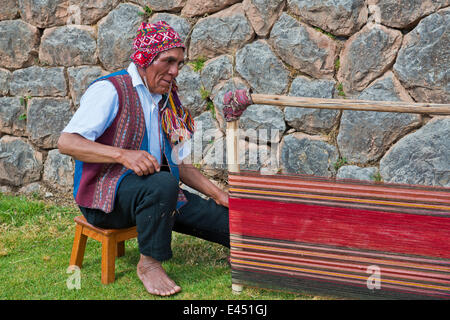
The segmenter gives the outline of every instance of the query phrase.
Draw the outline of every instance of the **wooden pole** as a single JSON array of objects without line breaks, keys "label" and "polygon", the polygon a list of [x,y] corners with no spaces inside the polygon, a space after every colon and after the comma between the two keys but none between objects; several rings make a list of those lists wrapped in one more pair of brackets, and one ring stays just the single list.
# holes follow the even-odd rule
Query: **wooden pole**
[{"label": "wooden pole", "polygon": [[[238,147],[239,139],[239,131],[238,133],[239,125],[239,121],[237,120],[235,121],[227,122],[226,135],[227,164],[228,172],[236,173],[240,173],[239,158],[239,145]],[[232,283],[232,292],[239,295],[243,290],[243,284]]]},{"label": "wooden pole", "polygon": [[347,99],[327,99],[319,98],[299,97],[276,95],[252,94],[251,97],[254,104],[261,104],[283,106],[308,108],[349,110],[362,111],[391,112],[410,113],[429,114],[450,115],[450,104],[417,103],[394,101],[395,102],[383,101],[353,100]]},{"label": "wooden pole", "polygon": [[240,169],[238,159],[239,161],[239,151],[238,146],[239,136],[238,131],[239,125],[239,121],[237,120],[235,121],[227,122],[226,137],[227,162],[228,172],[240,173]]}]

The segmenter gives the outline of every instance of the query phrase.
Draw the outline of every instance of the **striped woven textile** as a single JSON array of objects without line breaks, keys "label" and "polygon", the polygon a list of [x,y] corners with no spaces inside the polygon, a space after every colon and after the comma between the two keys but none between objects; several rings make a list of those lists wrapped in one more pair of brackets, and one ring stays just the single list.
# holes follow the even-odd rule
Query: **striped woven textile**
[{"label": "striped woven textile", "polygon": [[442,188],[366,182],[297,175],[262,175],[252,172],[242,172],[229,174],[230,196],[229,204],[230,212],[232,283],[298,292],[351,298],[412,299],[450,299],[450,188]]}]

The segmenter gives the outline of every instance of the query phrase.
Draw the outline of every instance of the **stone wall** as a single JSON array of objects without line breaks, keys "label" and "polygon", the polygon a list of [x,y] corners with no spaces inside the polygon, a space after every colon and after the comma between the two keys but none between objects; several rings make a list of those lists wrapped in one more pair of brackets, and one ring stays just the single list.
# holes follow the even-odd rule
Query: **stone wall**
[{"label": "stone wall", "polygon": [[[224,159],[225,126],[222,115],[222,97],[227,90],[251,87],[255,93],[329,98],[450,103],[450,44],[450,0],[202,0],[1,0],[0,17],[0,190],[30,192],[48,190],[71,191],[74,165],[72,159],[59,153],[56,144],[59,134],[79,105],[81,95],[93,79],[128,66],[132,40],[141,21],[165,20],[177,30],[186,42],[186,62],[177,79],[182,101],[195,115],[199,131],[194,140],[194,159],[212,178],[223,178],[225,165],[216,159]],[[246,109],[241,119],[243,168],[253,170],[270,169],[270,172],[298,173],[414,184],[450,186],[450,117],[434,117],[409,114],[322,110],[256,105]]]}]

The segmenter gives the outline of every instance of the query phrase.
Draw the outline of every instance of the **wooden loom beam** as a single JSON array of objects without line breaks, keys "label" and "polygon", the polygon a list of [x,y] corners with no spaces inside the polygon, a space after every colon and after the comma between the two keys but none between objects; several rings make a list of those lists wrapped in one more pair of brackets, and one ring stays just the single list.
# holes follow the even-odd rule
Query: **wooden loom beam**
[{"label": "wooden loom beam", "polygon": [[276,95],[252,94],[251,97],[254,104],[261,104],[294,107],[325,109],[335,109],[344,110],[365,111],[388,112],[408,113],[431,114],[446,115],[450,115],[450,104],[417,103],[398,101],[377,101],[361,100],[339,99],[310,98],[308,97],[299,97]]}]

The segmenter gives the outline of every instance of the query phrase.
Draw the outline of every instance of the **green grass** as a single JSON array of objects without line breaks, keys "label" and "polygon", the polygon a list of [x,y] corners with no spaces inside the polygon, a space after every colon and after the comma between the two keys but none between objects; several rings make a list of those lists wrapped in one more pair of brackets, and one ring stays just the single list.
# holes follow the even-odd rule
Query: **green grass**
[{"label": "green grass", "polygon": [[344,86],[340,83],[337,84],[338,95],[344,97],[346,97],[346,95],[344,91],[343,87]]},{"label": "green grass", "polygon": [[136,266],[139,256],[138,248],[136,239],[127,241],[125,256],[116,260],[116,282],[103,286],[100,281],[101,249],[100,243],[92,239],[88,239],[81,275],[81,289],[68,289],[67,280],[72,274],[67,272],[74,234],[74,216],[81,214],[74,206],[60,207],[45,202],[34,197],[28,198],[0,194],[0,300],[33,299],[43,300],[98,299],[126,299],[225,300],[248,299],[254,300],[297,299],[309,299],[313,297],[246,287],[240,295],[234,295],[231,290],[231,270],[227,262],[229,251],[221,246],[178,233],[173,233],[173,247],[174,257],[163,264],[170,277],[182,287],[182,292],[172,297],[156,297],[147,293],[136,274]]},{"label": "green grass", "polygon": [[144,17],[144,19],[147,19],[151,17],[153,13],[153,11],[150,7],[146,6],[144,8],[144,12],[138,12],[138,15]]},{"label": "green grass", "polygon": [[216,119],[215,109],[214,104],[211,100],[210,95],[211,93],[202,86],[200,89],[200,94],[202,99],[206,101],[206,110],[211,112],[212,117],[215,119]]},{"label": "green grass", "polygon": [[202,57],[200,57],[195,60],[189,62],[189,63],[192,67],[195,72],[200,72],[203,68],[206,61],[206,58]]},{"label": "green grass", "polygon": [[334,163],[334,167],[336,171],[340,170],[338,169],[345,165],[349,163],[348,162],[346,158],[345,157],[341,157]]},{"label": "green grass", "polygon": [[335,36],[329,32],[326,31],[318,27],[314,27],[314,29],[322,33],[323,34],[327,35],[328,37],[334,40],[336,39],[336,36]]}]

